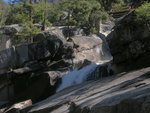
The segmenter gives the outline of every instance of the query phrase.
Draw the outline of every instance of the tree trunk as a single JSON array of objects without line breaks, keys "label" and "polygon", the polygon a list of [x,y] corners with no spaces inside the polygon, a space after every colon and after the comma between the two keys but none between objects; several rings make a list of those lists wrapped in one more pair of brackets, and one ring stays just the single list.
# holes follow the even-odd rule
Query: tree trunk
[{"label": "tree trunk", "polygon": [[46,24],[46,20],[47,16],[46,18],[47,11],[46,13],[47,7],[46,8],[47,4],[46,0],[44,0],[44,10],[43,14],[44,12],[43,17],[43,21],[42,25],[43,23],[42,28],[43,32],[45,29]]},{"label": "tree trunk", "polygon": [[30,6],[29,11],[29,15],[30,27],[32,27],[32,23],[33,25],[32,20],[32,0],[29,0]]},{"label": "tree trunk", "polygon": [[[30,24],[29,22],[30,26],[29,24],[30,28],[34,27],[31,25],[33,25],[32,14],[32,0],[29,0],[30,7],[29,10],[29,20]],[[33,42],[32,38],[33,38],[31,34],[30,35],[30,42]]]}]

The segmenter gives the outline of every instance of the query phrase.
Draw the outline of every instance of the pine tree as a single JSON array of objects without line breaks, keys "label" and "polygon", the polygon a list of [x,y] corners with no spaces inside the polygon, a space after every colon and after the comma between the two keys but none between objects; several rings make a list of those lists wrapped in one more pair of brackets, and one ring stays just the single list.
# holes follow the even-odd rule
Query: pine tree
[{"label": "pine tree", "polygon": [[0,26],[4,25],[6,20],[6,19],[9,9],[8,5],[7,5],[2,1],[4,0],[0,0]]},{"label": "pine tree", "polygon": [[86,29],[88,35],[91,32],[99,32],[99,26],[100,20],[107,19],[107,12],[106,14],[100,3],[95,0],[77,0],[69,1],[71,0],[67,0],[63,2],[59,5],[63,8],[61,9],[68,14],[66,20],[66,24],[68,27],[69,29],[69,26],[75,26],[81,28]]}]

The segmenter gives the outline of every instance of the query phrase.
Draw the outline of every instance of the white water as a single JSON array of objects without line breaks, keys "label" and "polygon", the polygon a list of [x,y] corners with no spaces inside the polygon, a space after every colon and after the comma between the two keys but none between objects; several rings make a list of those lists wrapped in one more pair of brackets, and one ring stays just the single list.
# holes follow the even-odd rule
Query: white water
[{"label": "white water", "polygon": [[70,72],[62,77],[62,82],[59,87],[58,87],[56,91],[58,92],[59,91],[65,88],[73,85],[82,83],[82,82],[86,81],[87,78],[89,74],[93,72],[96,68],[98,65],[96,64],[92,64],[80,70],[75,70],[71,72]]}]

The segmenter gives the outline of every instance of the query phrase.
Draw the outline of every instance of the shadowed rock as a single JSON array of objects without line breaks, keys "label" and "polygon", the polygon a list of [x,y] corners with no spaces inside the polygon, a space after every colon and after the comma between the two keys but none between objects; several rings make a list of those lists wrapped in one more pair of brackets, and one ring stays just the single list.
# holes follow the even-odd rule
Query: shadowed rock
[{"label": "shadowed rock", "polygon": [[119,72],[133,70],[142,68],[150,66],[150,58],[149,60],[150,54],[150,47],[149,49],[150,41],[150,32],[148,26],[147,26],[143,23],[135,21],[135,16],[134,12],[131,12],[118,22],[116,24],[113,31],[109,34],[108,39],[107,37],[111,53],[113,57],[114,65],[114,69],[116,69],[116,72],[119,73]]}]

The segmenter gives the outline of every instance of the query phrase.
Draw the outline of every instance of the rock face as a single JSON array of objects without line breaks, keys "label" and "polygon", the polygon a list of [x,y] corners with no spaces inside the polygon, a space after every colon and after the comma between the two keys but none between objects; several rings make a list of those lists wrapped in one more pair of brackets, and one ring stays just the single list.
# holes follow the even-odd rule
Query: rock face
[{"label": "rock face", "polygon": [[118,72],[126,71],[140,68],[150,66],[150,58],[149,60],[150,54],[150,47],[149,49],[150,41],[150,32],[148,27],[143,23],[143,24],[139,22],[139,23],[134,21],[134,14],[133,12],[131,13],[118,22],[114,28],[114,31],[107,37],[108,41],[111,52],[114,59],[113,60]]},{"label": "rock face", "polygon": [[34,103],[44,99],[56,92],[56,88],[59,83],[59,80],[67,71],[75,69],[77,70],[82,68],[90,64],[97,63],[101,64],[112,60],[112,57],[109,51],[109,48],[106,42],[105,38],[100,35],[84,36],[74,36],[71,41],[67,41],[61,29],[53,28],[48,31],[38,34],[34,39],[35,43],[26,44],[14,47],[1,51],[0,52],[0,105],[2,105],[11,102],[13,103],[24,100],[31,99]]},{"label": "rock face", "polygon": [[26,62],[40,60],[48,58],[51,59],[54,57],[55,57],[57,51],[61,48],[62,48],[62,42],[60,40],[56,39],[47,39],[49,40],[45,40],[39,43],[35,43],[31,44],[23,45],[16,47],[11,48],[6,50],[1,51],[0,54],[1,57],[0,62],[0,67],[1,71],[0,72],[2,73],[4,69],[5,72],[5,69],[18,67],[22,67]]},{"label": "rock face", "polygon": [[[33,39],[38,43],[25,44],[20,46],[13,47],[2,51],[0,51],[0,74],[5,73],[8,69],[20,67],[24,67],[25,64],[29,62],[37,61],[41,61],[43,60],[51,62],[54,61],[58,62],[56,61],[63,60],[61,61],[59,63],[59,65],[64,64],[62,65],[67,64],[62,61],[64,60],[74,67],[80,68],[83,67],[81,64],[85,65],[86,62],[93,63],[108,61],[112,60],[112,57],[109,51],[109,48],[105,39],[103,36],[99,36],[95,35],[91,36],[74,36],[71,42],[67,42],[60,29],[52,30],[52,31],[37,35],[38,36]],[[43,36],[45,40],[41,39],[36,39],[40,37]],[[80,67],[77,66],[79,63]]]},{"label": "rock face", "polygon": [[[79,37],[77,36],[73,38],[73,42],[78,46],[74,51],[75,51],[75,58],[73,59],[73,63],[75,68],[79,69],[89,64],[90,63],[98,63],[102,64],[102,63],[111,61],[113,59],[110,53],[110,52],[109,48],[105,39],[106,38],[102,36],[99,37],[95,35],[91,35],[93,36],[79,36]],[[100,38],[101,37],[101,40]]]},{"label": "rock face", "polygon": [[14,45],[15,45],[16,36],[15,38],[14,34],[17,33],[20,29],[21,28],[17,25],[8,25],[10,26],[5,26],[1,28],[0,29],[0,50],[4,50],[5,49],[10,48]]},{"label": "rock face", "polygon": [[139,70],[126,73],[122,73],[115,76],[110,77],[100,80],[87,82],[85,83],[67,88],[59,92],[53,96],[41,102],[34,105],[33,106],[23,110],[20,112],[31,113],[63,113],[61,112],[68,113],[149,113],[150,109],[150,67]]},{"label": "rock face", "polygon": [[51,71],[45,72],[36,71],[31,73],[25,73],[19,74],[21,73],[14,73],[18,70],[13,70],[15,71],[10,74],[7,74],[8,76],[3,75],[3,78],[1,75],[0,86],[0,108],[8,104],[19,102],[24,100],[31,99],[33,103],[37,102],[46,98],[54,94],[55,94],[57,85],[58,85],[59,79],[61,76],[61,74],[62,73],[54,71],[56,72]]},{"label": "rock face", "polygon": [[101,33],[107,37],[112,31],[112,30],[115,25],[116,24],[112,21],[107,21],[109,22],[102,23],[104,24],[100,23],[100,33]]}]

